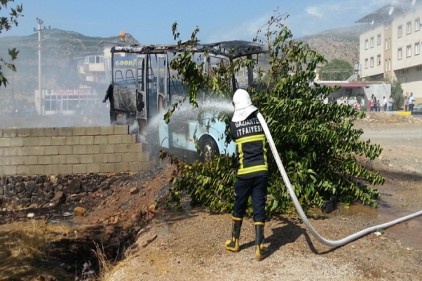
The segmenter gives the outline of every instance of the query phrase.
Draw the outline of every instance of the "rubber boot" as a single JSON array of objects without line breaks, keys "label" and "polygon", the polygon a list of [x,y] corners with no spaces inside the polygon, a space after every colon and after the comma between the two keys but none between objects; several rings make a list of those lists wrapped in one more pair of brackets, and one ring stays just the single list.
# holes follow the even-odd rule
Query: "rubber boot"
[{"label": "rubber boot", "polygon": [[261,222],[255,222],[255,248],[256,246],[255,254],[257,259],[260,260],[264,259],[268,254],[268,251],[266,247],[265,248],[263,244],[264,242],[264,229],[265,223]]},{"label": "rubber boot", "polygon": [[225,243],[225,248],[230,251],[237,252],[240,250],[239,241],[240,233],[243,220],[242,218],[234,217],[232,217],[233,223],[232,231],[232,235],[231,239],[227,240]]}]

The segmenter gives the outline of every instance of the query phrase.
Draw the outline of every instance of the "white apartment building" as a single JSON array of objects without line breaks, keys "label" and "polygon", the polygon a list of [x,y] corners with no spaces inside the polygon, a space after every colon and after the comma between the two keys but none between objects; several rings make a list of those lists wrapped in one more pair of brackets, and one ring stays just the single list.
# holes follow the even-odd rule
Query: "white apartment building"
[{"label": "white apartment building", "polygon": [[[362,23],[369,24],[371,28],[360,34],[359,71],[359,75],[362,80],[373,80],[400,81],[403,89],[403,93],[408,95],[412,92],[417,99],[417,102],[422,102],[422,55],[421,51],[422,39],[422,9],[421,0],[415,1],[403,1],[400,5],[393,4],[385,6],[357,21],[357,23]],[[405,5],[404,2],[410,2]]]}]

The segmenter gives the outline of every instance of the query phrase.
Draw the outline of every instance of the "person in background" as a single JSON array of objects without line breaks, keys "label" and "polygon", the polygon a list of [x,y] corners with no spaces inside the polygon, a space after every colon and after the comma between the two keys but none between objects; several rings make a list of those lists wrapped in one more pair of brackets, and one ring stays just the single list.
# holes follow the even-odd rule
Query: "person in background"
[{"label": "person in background", "polygon": [[255,255],[258,260],[264,259],[267,255],[267,249],[263,246],[264,240],[264,229],[266,218],[265,209],[268,181],[268,168],[266,152],[266,139],[260,122],[257,117],[258,109],[252,104],[250,96],[248,92],[242,89],[237,89],[233,96],[234,112],[230,126],[230,132],[232,139],[236,142],[237,162],[237,178],[234,186],[235,196],[234,208],[232,216],[232,237],[225,242],[225,248],[230,251],[236,252],[240,251],[239,240],[242,223],[246,212],[249,197],[252,197],[253,218],[255,229]]},{"label": "person in background", "polygon": [[353,106],[355,108],[353,109],[360,110],[360,103],[357,101],[356,101]]},{"label": "person in background", "polygon": [[392,111],[393,109],[393,105],[394,101],[391,95],[390,95],[387,103],[388,105],[388,111]]},{"label": "person in background", "polygon": [[407,94],[406,94],[404,98],[404,110],[407,111],[408,111],[409,100]]},{"label": "person in background", "polygon": [[367,104],[367,109],[368,111],[372,111],[372,99],[368,99]]},{"label": "person in background", "polygon": [[370,111],[375,111],[376,103],[376,99],[373,93],[371,96],[371,106]]},{"label": "person in background", "polygon": [[383,110],[386,111],[387,111],[387,100],[385,96],[383,96]]},{"label": "person in background", "polygon": [[412,112],[413,112],[414,105],[416,100],[414,96],[413,97],[413,93],[411,92],[409,97],[408,100],[409,111]]},{"label": "person in background", "polygon": [[115,116],[114,107],[113,87],[113,84],[110,84],[107,89],[106,92],[106,94],[102,102],[105,103],[108,98],[110,105],[110,120],[111,124],[114,124],[116,121],[117,117]]}]

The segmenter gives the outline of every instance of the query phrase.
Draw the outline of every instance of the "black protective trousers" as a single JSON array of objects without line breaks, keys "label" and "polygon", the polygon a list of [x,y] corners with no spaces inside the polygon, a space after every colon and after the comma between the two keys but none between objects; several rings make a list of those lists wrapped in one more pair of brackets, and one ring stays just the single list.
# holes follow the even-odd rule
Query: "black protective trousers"
[{"label": "black protective trousers", "polygon": [[235,191],[234,216],[239,218],[243,218],[245,216],[249,197],[251,196],[252,200],[253,214],[253,222],[265,222],[266,218],[265,213],[265,207],[267,192],[268,180],[268,176],[259,176],[248,178],[238,178],[235,184]]}]

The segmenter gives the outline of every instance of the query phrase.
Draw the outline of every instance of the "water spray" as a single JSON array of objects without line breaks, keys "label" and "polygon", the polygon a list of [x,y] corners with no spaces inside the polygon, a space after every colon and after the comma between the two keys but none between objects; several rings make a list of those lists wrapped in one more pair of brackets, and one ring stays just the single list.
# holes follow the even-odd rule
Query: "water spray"
[{"label": "water spray", "polygon": [[284,167],[282,163],[275,145],[266,122],[262,115],[258,111],[257,117],[261,124],[274,157],[284,182],[288,190],[290,196],[300,217],[305,224],[308,229],[315,238],[321,243],[330,247],[338,247],[342,246],[363,236],[378,230],[387,228],[398,223],[411,219],[420,215],[422,215],[422,210],[386,223],[373,226],[362,230],[344,238],[339,240],[329,240],[322,237],[311,224],[305,214],[296,196]]}]

